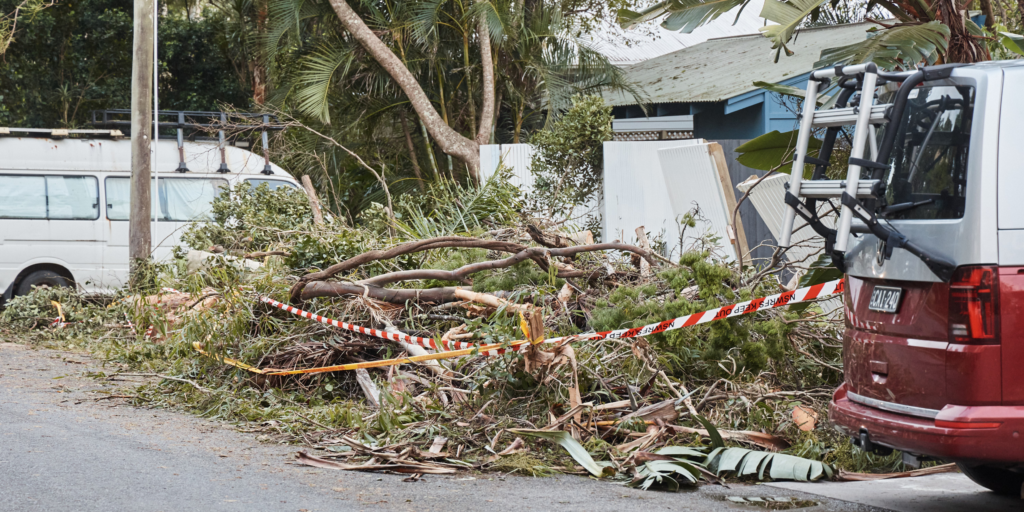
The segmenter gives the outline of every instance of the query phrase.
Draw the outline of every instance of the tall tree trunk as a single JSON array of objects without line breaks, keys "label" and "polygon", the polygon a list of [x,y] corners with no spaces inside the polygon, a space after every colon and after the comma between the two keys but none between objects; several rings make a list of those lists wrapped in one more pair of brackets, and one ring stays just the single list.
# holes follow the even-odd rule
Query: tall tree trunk
[{"label": "tall tree trunk", "polygon": [[415,149],[404,111],[399,110],[399,117],[411,163],[421,191],[424,189],[424,185],[421,173],[421,169],[418,163]]},{"label": "tall tree trunk", "polygon": [[1024,27],[1024,0],[1018,0],[1018,8],[1020,12],[1021,22],[1021,26]]},{"label": "tall tree trunk", "polygon": [[477,144],[485,144],[489,142],[491,129],[495,115],[495,81],[493,60],[490,37],[484,14],[480,14],[478,21],[477,29],[480,47],[483,80],[482,87],[482,106],[476,139]]},{"label": "tall tree trunk", "polygon": [[435,109],[420,85],[408,69],[394,53],[382,42],[353,10],[345,0],[329,0],[343,26],[388,73],[408,97],[413,108],[427,130],[444,152],[457,158],[466,164],[472,179],[479,183],[479,170],[480,166],[479,145],[476,141],[468,139],[447,125]]}]

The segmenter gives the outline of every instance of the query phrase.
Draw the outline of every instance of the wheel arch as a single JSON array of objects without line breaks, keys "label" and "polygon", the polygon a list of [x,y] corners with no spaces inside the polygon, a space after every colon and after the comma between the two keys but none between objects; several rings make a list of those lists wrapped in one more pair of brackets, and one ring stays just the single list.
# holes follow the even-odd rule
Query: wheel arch
[{"label": "wheel arch", "polygon": [[7,300],[13,298],[17,289],[25,278],[34,272],[42,270],[49,270],[67,279],[77,286],[77,283],[71,271],[65,266],[58,263],[46,262],[32,264],[27,266],[19,272],[17,276],[5,292],[3,298]]}]

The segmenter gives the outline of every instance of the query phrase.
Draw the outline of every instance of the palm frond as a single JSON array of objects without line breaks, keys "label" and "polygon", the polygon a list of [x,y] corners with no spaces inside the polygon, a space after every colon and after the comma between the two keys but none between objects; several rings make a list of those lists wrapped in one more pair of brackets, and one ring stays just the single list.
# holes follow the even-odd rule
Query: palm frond
[{"label": "palm frond", "polygon": [[843,64],[853,64],[873,62],[880,67],[888,70],[913,68],[921,64],[933,64],[946,49],[949,28],[938,21],[917,25],[900,25],[892,28],[879,30],[874,28],[868,31],[872,36],[862,42],[836,48],[830,48],[822,51],[821,58],[814,67],[825,67]]}]

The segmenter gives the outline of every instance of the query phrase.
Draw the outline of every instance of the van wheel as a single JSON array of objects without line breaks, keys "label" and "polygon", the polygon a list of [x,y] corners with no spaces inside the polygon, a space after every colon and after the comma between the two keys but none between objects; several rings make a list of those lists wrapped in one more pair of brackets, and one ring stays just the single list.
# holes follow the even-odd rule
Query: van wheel
[{"label": "van wheel", "polygon": [[50,270],[38,270],[30,274],[23,279],[19,285],[15,295],[27,295],[32,292],[32,287],[73,287],[72,281]]},{"label": "van wheel", "polygon": [[995,492],[1002,495],[1021,496],[1022,490],[1022,486],[1024,486],[1024,473],[1015,472],[1008,469],[986,466],[979,466],[969,467],[962,463],[956,463],[960,470],[974,482]]}]

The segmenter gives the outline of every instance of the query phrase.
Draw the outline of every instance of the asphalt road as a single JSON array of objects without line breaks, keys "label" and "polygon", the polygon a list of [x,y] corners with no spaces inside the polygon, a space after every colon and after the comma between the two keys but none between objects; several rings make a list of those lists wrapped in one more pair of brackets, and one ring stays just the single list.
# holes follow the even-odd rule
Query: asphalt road
[{"label": "asphalt road", "polygon": [[81,375],[99,367],[84,355],[30,349],[20,345],[0,343],[0,510],[24,511],[47,510],[219,511],[412,510],[581,510],[586,512],[644,510],[766,510],[759,507],[735,503],[738,498],[783,497],[808,501],[806,511],[877,511],[881,509],[794,490],[755,485],[703,486],[698,490],[678,493],[648,492],[582,477],[531,478],[490,474],[429,475],[415,483],[402,482],[402,476],[321,469],[291,464],[298,446],[262,443],[229,425],[203,420],[184,413],[133,407],[106,397],[112,386]]}]

